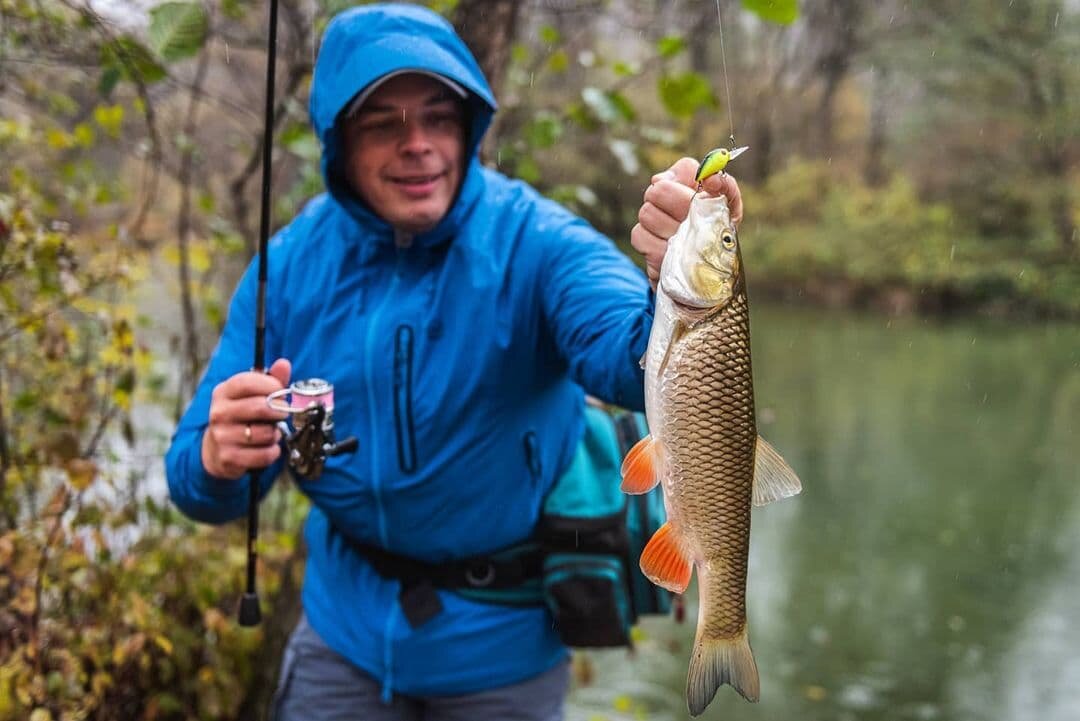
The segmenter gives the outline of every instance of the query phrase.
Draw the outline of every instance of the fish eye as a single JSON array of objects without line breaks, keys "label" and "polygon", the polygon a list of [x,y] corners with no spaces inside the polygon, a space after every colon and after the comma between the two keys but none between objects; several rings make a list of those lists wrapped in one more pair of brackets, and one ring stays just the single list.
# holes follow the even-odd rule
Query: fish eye
[{"label": "fish eye", "polygon": [[735,240],[734,236],[730,233],[725,232],[721,237],[721,241],[724,248],[730,250],[735,247]]}]

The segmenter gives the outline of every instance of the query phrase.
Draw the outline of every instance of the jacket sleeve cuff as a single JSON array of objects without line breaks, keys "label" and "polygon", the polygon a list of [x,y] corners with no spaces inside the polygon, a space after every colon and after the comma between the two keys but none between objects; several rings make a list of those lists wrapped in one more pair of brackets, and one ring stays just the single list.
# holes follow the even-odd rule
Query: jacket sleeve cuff
[{"label": "jacket sleeve cuff", "polygon": [[170,480],[170,493],[175,503],[188,515],[196,520],[211,523],[222,523],[243,515],[246,507],[249,479],[248,475],[236,480],[217,477],[207,472],[201,460],[202,433],[199,433],[192,443],[182,451],[183,455],[179,460],[183,471]]}]

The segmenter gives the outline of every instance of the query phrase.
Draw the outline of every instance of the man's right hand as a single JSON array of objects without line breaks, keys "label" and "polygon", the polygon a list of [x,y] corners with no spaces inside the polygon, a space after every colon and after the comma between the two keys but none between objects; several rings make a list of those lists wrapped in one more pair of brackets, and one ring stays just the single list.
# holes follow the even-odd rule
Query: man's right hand
[{"label": "man's right hand", "polygon": [[287,413],[275,411],[267,406],[266,399],[269,394],[285,387],[289,383],[291,364],[287,359],[277,359],[266,374],[252,371],[236,374],[216,386],[212,394],[209,415],[209,424],[203,436],[201,458],[203,466],[208,473],[219,478],[238,480],[250,469],[266,468],[280,456],[279,442],[282,436],[274,423],[287,417]]}]

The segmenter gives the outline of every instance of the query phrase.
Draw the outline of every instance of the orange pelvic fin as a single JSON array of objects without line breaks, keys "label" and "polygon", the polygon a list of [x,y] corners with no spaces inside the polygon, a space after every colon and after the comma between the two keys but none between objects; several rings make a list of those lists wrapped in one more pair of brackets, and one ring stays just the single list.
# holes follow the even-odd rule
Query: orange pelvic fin
[{"label": "orange pelvic fin", "polygon": [[654,534],[643,551],[640,561],[641,570],[653,583],[675,593],[683,593],[689,584],[692,572],[692,565],[686,555],[670,522],[665,522]]},{"label": "orange pelvic fin", "polygon": [[659,477],[657,466],[657,452],[658,444],[650,434],[638,441],[627,454],[623,462],[621,469],[622,480],[621,489],[625,493],[634,495],[643,494],[649,491],[658,483]]}]

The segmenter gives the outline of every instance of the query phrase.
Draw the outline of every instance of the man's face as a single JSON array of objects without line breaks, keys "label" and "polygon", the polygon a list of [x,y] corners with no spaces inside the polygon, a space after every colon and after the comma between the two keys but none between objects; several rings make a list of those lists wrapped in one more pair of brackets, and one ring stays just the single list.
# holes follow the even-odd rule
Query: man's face
[{"label": "man's face", "polygon": [[435,226],[450,208],[464,173],[464,113],[460,99],[442,82],[420,74],[403,74],[387,81],[376,89],[356,113],[345,121],[343,128],[346,176],[352,187],[375,213],[395,227],[413,233],[423,232]]}]

